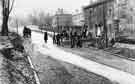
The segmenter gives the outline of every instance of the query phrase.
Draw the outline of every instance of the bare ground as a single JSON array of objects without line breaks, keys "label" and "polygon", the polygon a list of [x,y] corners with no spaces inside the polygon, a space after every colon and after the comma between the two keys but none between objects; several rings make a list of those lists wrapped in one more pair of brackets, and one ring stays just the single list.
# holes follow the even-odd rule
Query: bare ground
[{"label": "bare ground", "polygon": [[35,66],[35,68],[38,72],[39,77],[41,84],[112,84],[112,82],[106,78],[103,77],[98,75],[91,72],[85,71],[87,70],[82,69],[71,64],[66,63],[61,61],[56,60],[46,55],[44,55],[38,52],[37,51],[35,56],[32,56],[32,60]]}]

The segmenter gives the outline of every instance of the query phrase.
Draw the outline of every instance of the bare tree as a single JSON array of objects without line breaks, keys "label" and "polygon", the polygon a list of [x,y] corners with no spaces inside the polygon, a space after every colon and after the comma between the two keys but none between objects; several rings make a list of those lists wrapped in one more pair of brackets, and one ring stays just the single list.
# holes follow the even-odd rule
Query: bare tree
[{"label": "bare tree", "polygon": [[13,8],[14,2],[16,0],[0,0],[2,8],[2,15],[3,17],[2,22],[3,20],[2,26],[2,30],[1,31],[3,36],[7,36],[8,34],[8,24],[9,16]]},{"label": "bare tree", "polygon": [[28,16],[29,20],[32,24],[33,25],[41,26],[50,25],[52,24],[52,16],[49,14],[45,14],[44,11],[41,11],[36,14],[33,12],[35,14],[29,14]]},{"label": "bare tree", "polygon": [[51,26],[52,22],[52,16],[51,16],[48,14],[44,16],[44,18],[45,24],[46,24],[50,26]]},{"label": "bare tree", "polygon": [[29,22],[33,25],[37,25],[38,24],[38,20],[37,16],[30,14],[28,16]]}]

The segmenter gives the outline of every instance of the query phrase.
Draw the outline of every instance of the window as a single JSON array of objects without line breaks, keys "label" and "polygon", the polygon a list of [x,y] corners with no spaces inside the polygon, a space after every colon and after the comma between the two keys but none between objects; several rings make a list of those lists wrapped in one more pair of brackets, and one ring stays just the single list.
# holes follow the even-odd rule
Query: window
[{"label": "window", "polygon": [[112,16],[112,8],[109,8],[108,11],[108,16]]},{"label": "window", "polygon": [[92,15],[92,11],[93,12],[91,8],[89,11],[90,15]]}]

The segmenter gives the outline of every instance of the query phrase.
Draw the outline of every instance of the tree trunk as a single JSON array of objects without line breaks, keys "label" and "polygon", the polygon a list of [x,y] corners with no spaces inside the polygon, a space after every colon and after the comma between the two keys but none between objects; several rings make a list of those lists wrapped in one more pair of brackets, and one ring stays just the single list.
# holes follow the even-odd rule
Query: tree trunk
[{"label": "tree trunk", "polygon": [[[2,36],[8,36],[8,20],[9,16],[5,13],[3,13],[3,20],[1,34],[2,32]],[[5,10],[5,12],[6,12],[6,11]]]},{"label": "tree trunk", "polygon": [[2,36],[8,36],[8,17],[6,16],[7,17],[3,17],[2,30]]}]

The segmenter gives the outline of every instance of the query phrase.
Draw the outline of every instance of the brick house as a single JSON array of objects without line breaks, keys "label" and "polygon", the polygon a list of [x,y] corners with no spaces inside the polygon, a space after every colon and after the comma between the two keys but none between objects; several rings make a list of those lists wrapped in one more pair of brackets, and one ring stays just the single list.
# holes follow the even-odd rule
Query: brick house
[{"label": "brick house", "polygon": [[97,28],[96,30],[95,25],[97,24],[98,26],[98,24],[102,25],[102,29],[100,29],[108,35],[106,36],[110,38],[114,37],[114,31],[115,33],[114,27],[114,23],[113,23],[115,19],[114,18],[114,5],[115,1],[113,0],[103,0],[96,2],[89,5],[83,8],[85,19],[87,26],[88,24],[89,30],[90,31],[94,34],[92,34],[94,38],[96,35]]},{"label": "brick house", "polygon": [[63,29],[68,27],[66,26],[72,26],[72,14],[57,14],[53,16],[52,24],[53,28],[60,28],[57,30],[62,30]]}]

